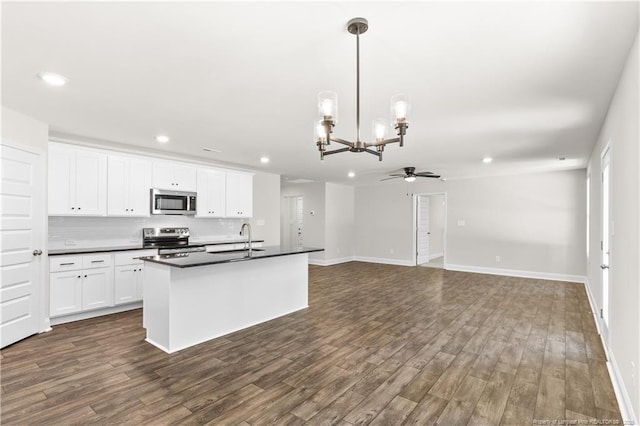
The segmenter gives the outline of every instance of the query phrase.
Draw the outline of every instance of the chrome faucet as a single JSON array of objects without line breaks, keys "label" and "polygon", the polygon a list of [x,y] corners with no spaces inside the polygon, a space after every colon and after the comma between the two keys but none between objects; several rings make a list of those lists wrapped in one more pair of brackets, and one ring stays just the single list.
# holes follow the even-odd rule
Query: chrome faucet
[{"label": "chrome faucet", "polygon": [[247,242],[245,242],[245,249],[248,249],[248,254],[251,255],[252,253],[252,247],[251,230],[251,226],[248,222],[244,222],[246,223],[243,223],[240,231],[240,235],[242,236],[246,235],[244,233],[245,227],[248,231],[247,236]]}]

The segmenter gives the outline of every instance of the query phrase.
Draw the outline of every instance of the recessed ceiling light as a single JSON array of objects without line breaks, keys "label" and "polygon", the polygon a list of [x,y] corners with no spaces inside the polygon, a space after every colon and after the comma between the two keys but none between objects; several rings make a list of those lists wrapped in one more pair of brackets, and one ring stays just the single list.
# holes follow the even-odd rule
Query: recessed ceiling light
[{"label": "recessed ceiling light", "polygon": [[348,173],[348,177],[350,178],[354,178],[355,177],[355,173],[351,171],[351,172]]},{"label": "recessed ceiling light", "polygon": [[490,157],[484,157],[482,160],[483,163],[487,164],[492,162],[494,160]]},{"label": "recessed ceiling light", "polygon": [[49,72],[41,72],[36,75],[43,81],[52,86],[64,86],[68,80],[67,78],[61,75]]},{"label": "recessed ceiling light", "polygon": [[160,135],[156,136],[156,141],[160,143],[166,143],[170,140],[168,136],[164,135]]},{"label": "recessed ceiling light", "polygon": [[219,153],[223,152],[220,150],[208,147],[202,147],[203,151],[218,153]]},{"label": "recessed ceiling light", "polygon": [[263,155],[260,159],[260,162],[264,164],[269,163],[270,159],[268,157],[264,156]]}]

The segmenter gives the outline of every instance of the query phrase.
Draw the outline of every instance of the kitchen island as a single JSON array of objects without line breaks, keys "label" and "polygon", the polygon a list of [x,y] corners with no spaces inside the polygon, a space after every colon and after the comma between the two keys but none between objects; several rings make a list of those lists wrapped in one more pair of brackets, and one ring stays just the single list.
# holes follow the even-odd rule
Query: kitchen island
[{"label": "kitchen island", "polygon": [[308,307],[308,253],[324,250],[322,249],[299,247],[273,246],[254,249],[250,253],[245,250],[226,252],[201,252],[143,257],[144,262],[143,325],[147,331],[146,341],[166,352],[171,353]]}]

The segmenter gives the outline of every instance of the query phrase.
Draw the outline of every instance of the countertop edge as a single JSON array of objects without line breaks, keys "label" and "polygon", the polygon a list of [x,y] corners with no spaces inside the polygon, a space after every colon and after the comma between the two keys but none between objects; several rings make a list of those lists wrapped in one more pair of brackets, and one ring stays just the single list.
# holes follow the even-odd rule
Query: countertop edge
[{"label": "countertop edge", "polygon": [[154,259],[154,257],[140,257],[139,259],[150,262],[172,267],[181,268],[179,269],[205,266],[221,264],[242,262],[269,258],[286,256],[324,251],[324,248],[306,248],[299,251],[287,251],[279,253],[269,253],[254,257],[240,257],[211,260],[204,262],[199,262],[192,264],[182,265],[173,263],[169,261],[165,261],[158,259]]},{"label": "countertop edge", "polygon": [[[95,248],[61,249],[52,249],[46,254],[49,256],[76,255],[82,254],[101,253],[126,251],[143,250],[156,249],[152,247],[130,246],[123,246],[121,247],[101,247]],[[202,247],[212,245],[235,244],[246,242],[242,240],[231,240],[229,241],[207,242],[202,242],[198,241],[188,245],[188,247]],[[252,240],[252,243],[264,242],[264,240]]]}]

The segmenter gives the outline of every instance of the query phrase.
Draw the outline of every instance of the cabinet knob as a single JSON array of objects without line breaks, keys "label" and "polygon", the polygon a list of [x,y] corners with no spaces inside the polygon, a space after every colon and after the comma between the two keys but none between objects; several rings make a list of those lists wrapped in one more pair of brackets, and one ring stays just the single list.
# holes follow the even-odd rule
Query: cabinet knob
[{"label": "cabinet knob", "polygon": [[79,210],[82,208],[78,207],[78,211]]},{"label": "cabinet knob", "polygon": [[40,256],[42,254],[42,250],[38,249],[37,249],[33,251],[33,255],[36,256]]},{"label": "cabinet knob", "polygon": [[77,278],[81,278],[81,275],[78,275]]},{"label": "cabinet knob", "polygon": [[129,209],[125,209],[125,211],[129,211]]},{"label": "cabinet knob", "polygon": [[75,207],[71,207],[71,210],[75,210]]},{"label": "cabinet knob", "polygon": [[85,278],[87,278],[87,275],[84,275]]}]

